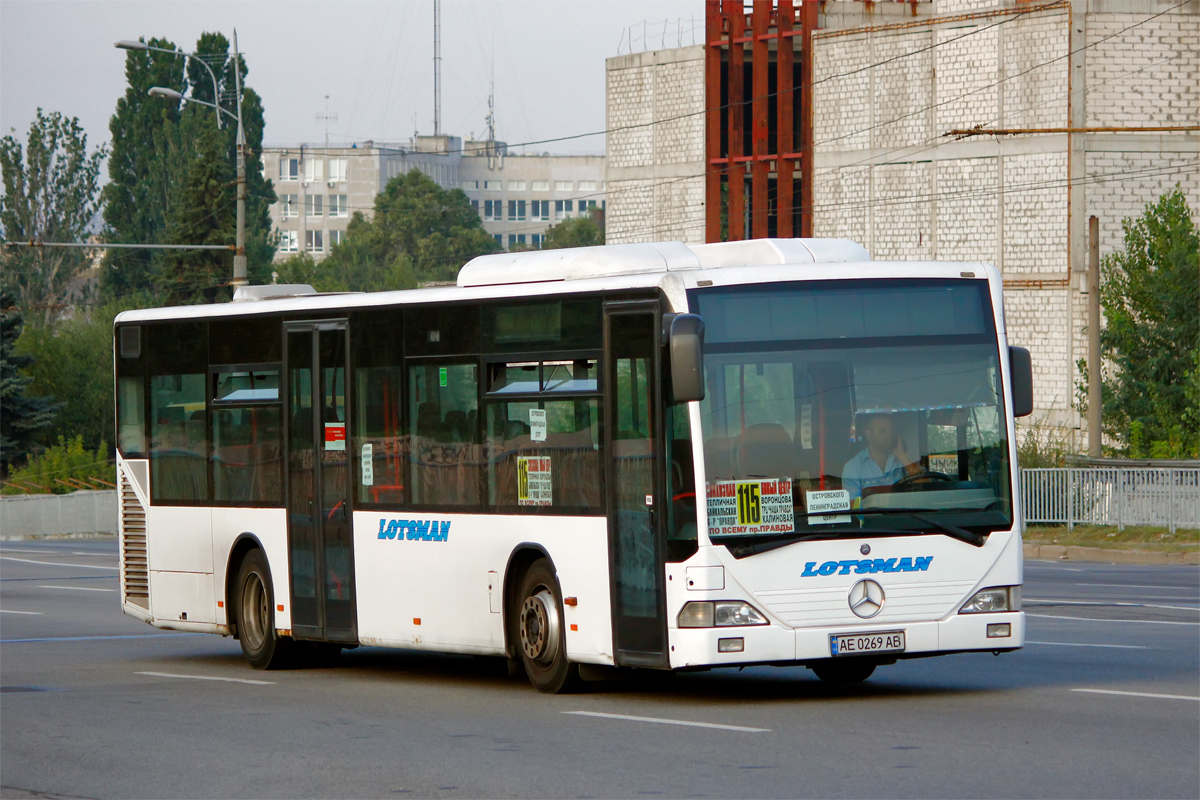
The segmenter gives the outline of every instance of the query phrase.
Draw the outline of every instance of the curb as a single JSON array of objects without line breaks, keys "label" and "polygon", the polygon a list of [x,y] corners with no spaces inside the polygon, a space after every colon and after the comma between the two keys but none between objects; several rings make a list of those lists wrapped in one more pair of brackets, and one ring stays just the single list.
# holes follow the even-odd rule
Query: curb
[{"label": "curb", "polygon": [[1082,546],[1042,545],[1026,543],[1022,545],[1024,558],[1030,560],[1045,560],[1062,561],[1067,560],[1121,564],[1167,565],[1200,565],[1200,551],[1182,552],[1165,552],[1112,549]]}]

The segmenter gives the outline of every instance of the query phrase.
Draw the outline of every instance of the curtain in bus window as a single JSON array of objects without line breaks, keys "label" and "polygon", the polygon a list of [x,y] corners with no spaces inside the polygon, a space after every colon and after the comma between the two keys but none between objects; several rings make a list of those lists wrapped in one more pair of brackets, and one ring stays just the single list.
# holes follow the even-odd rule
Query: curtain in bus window
[{"label": "curtain in bus window", "polygon": [[260,407],[219,407],[212,410],[213,475],[214,503],[250,503],[275,504],[282,501],[282,461],[281,410],[279,406]]},{"label": "curtain in bus window", "polygon": [[482,447],[478,440],[478,369],[476,364],[443,364],[409,366],[409,402],[411,425],[411,503],[429,506],[476,507],[481,503],[479,483]]},{"label": "curtain in bus window", "polygon": [[151,493],[154,502],[194,504],[208,502],[205,408],[205,376],[201,374],[153,376],[150,382],[150,431]]},{"label": "curtain in bus window", "polygon": [[118,378],[117,398],[118,447],[125,458],[144,456],[146,449],[144,395],[145,379],[140,375],[130,377],[122,377]]},{"label": "curtain in bus window", "polygon": [[599,398],[571,398],[555,400],[490,401],[487,406],[487,469],[489,506],[496,509],[560,513],[597,513],[602,508],[599,447]]},{"label": "curtain in bus window", "polygon": [[356,426],[353,451],[358,454],[360,480],[357,491],[357,500],[360,504],[371,503],[393,504],[405,502],[405,477],[409,454],[407,437],[404,433],[401,421],[401,402],[403,390],[403,369],[398,366],[357,369],[355,382]]}]

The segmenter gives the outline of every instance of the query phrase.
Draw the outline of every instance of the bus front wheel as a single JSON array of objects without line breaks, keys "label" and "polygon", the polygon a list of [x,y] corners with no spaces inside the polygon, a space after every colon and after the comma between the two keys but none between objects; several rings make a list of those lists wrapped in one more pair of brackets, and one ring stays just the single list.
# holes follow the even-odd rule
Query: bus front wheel
[{"label": "bus front wheel", "polygon": [[282,639],[275,634],[273,587],[265,555],[260,549],[249,551],[241,563],[236,584],[238,636],[245,659],[255,669],[277,669],[284,666],[289,654],[290,640]]},{"label": "bus front wheel", "polygon": [[522,578],[515,615],[515,631],[518,651],[528,677],[538,691],[546,693],[559,693],[572,691],[577,688],[579,681],[578,665],[569,662],[566,657],[562,604],[559,597],[555,576],[546,559],[539,559],[531,565]]}]

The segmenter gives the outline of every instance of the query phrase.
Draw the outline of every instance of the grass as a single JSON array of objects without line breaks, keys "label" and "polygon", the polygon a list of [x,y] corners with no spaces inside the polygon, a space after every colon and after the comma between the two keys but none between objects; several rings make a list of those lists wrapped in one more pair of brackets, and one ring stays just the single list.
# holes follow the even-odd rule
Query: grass
[{"label": "grass", "polygon": [[1187,552],[1200,550],[1200,529],[1190,529],[1178,528],[1173,535],[1167,527],[1143,526],[1127,526],[1124,531],[1119,531],[1116,526],[1076,525],[1070,532],[1065,525],[1027,526],[1023,540],[1030,544],[1084,546],[1128,550],[1140,550],[1160,552]]}]

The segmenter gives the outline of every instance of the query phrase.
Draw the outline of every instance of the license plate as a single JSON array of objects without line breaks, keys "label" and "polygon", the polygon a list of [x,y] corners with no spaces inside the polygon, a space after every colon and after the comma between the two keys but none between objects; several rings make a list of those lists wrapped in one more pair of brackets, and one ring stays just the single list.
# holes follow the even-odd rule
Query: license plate
[{"label": "license plate", "polygon": [[857,634],[844,634],[830,635],[830,650],[832,656],[849,656],[873,653],[905,651],[905,633],[901,631],[884,632]]}]

